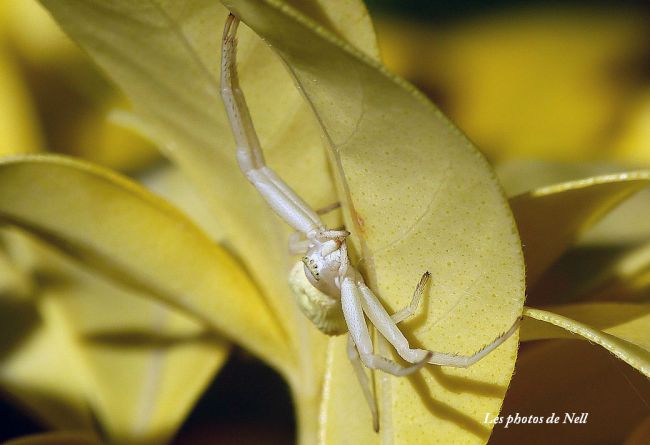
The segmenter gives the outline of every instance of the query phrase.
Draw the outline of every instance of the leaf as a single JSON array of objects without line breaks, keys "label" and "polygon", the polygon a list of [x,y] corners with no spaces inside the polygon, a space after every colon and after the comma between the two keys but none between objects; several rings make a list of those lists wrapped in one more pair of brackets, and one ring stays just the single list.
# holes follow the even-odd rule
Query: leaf
[{"label": "leaf", "polygon": [[[357,235],[356,252],[363,257],[367,281],[392,311],[404,306],[423,271],[432,270],[433,277],[427,314],[404,330],[415,343],[435,350],[471,354],[494,339],[516,319],[523,301],[523,266],[519,243],[506,203],[485,161],[447,120],[418,93],[390,75],[382,67],[279,2],[225,2],[237,15],[272,45],[285,60],[317,114],[328,139],[339,192],[347,207],[346,227]],[[398,443],[418,443],[432,438],[449,443],[484,442],[489,435],[489,427],[481,423],[486,411],[497,412],[514,365],[516,342],[514,338],[487,359],[467,370],[441,370],[432,368],[412,378],[395,379],[377,372],[382,440]],[[322,410],[327,419],[321,437],[325,443],[336,443],[338,425],[347,425],[345,403],[339,393],[333,403],[335,391],[347,393],[357,382],[353,379],[331,388]],[[334,375],[349,370],[347,359],[335,353],[329,373],[333,381],[343,382]],[[374,443],[379,440],[368,422],[359,426],[358,442]],[[358,406],[358,390],[348,403]],[[460,334],[468,330],[477,334],[470,336]]]},{"label": "leaf", "polygon": [[[14,378],[20,385],[7,384],[8,390],[29,407],[36,404],[37,413],[46,419],[58,419],[69,404],[86,417],[85,429],[92,431],[98,422],[104,437],[111,442],[129,444],[167,443],[188,413],[196,399],[225,360],[228,348],[223,341],[206,331],[204,327],[135,291],[121,288],[84,270],[72,261],[26,236],[10,232],[4,240],[18,273],[32,276],[31,290],[33,294],[18,301],[4,301],[0,314],[7,318],[3,324],[5,341],[0,349],[8,356],[1,367],[14,370]],[[48,320],[58,321],[57,328],[60,332],[47,331],[52,338],[44,339],[44,344],[49,346],[49,353],[27,350],[26,355],[19,352],[35,327],[30,328],[29,321],[39,326],[39,318],[29,316],[31,306],[37,306]],[[80,416],[73,411],[66,414],[65,422],[52,425],[61,428],[80,427],[69,420]],[[41,365],[31,372],[25,366],[17,367],[15,362],[40,360]],[[43,369],[53,370],[54,381],[40,378]],[[69,351],[76,359],[64,359],[59,351]],[[61,394],[60,379],[65,379],[68,392]],[[58,405],[44,402],[55,394]]]},{"label": "leaf", "polygon": [[29,301],[11,301],[5,294],[0,297],[0,322],[3,328],[2,348],[0,352],[0,386],[4,392],[47,425],[54,428],[92,431],[94,426],[92,415],[82,388],[87,375],[80,373],[80,355],[79,350],[74,343],[66,322],[59,314],[42,305],[38,306]]},{"label": "leaf", "polygon": [[75,334],[91,381],[86,393],[106,436],[112,443],[131,444],[151,444],[168,443],[188,414],[196,400],[225,361],[228,350],[227,345],[194,321],[181,316],[163,305],[151,301],[136,293],[123,290],[109,283],[88,276],[63,286],[56,286],[43,292],[43,296],[67,321]]},{"label": "leaf", "polygon": [[[527,424],[511,425],[506,430],[501,424],[496,428],[490,442],[501,445],[516,445],[524,443],[550,443],[560,445],[570,445],[582,443],[623,443],[637,425],[648,416],[647,395],[650,391],[650,379],[611,356],[609,352],[598,346],[579,340],[554,340],[528,344],[522,347],[517,364],[517,371],[512,380],[501,415],[540,416],[546,418],[553,413],[560,419],[558,424]],[[579,413],[588,412],[587,424],[564,423],[565,414]]]},{"label": "leaf", "polygon": [[[36,121],[36,117],[27,88],[23,83],[16,64],[12,59],[9,52],[0,47],[0,155],[35,152],[42,150],[42,142],[39,128]],[[0,14],[4,13],[0,9]]]},{"label": "leaf", "polygon": [[270,317],[262,300],[239,265],[219,246],[215,245],[182,214],[136,184],[107,170],[82,162],[55,156],[36,156],[6,159],[0,163],[0,218],[41,236],[100,270],[127,281],[159,299],[175,306],[217,331],[231,338],[281,369],[287,361],[286,344],[275,321]]},{"label": "leaf", "polygon": [[[550,162],[535,160],[512,160],[500,163],[496,167],[497,174],[508,195],[512,197],[528,192],[534,189],[587,178],[608,175],[629,173],[631,167],[612,163],[572,163]],[[590,229],[580,236],[579,245],[583,246],[622,245],[631,245],[645,242],[650,239],[650,228],[643,218],[639,218],[650,206],[650,188],[645,188],[626,199],[608,213]]]},{"label": "leaf", "polygon": [[[525,322],[522,331],[522,341],[549,338],[576,338],[566,333],[573,333],[601,346],[650,378],[650,332],[649,327],[650,313],[650,306],[646,304],[642,305],[603,303],[553,307],[548,310],[529,308],[524,309]],[[550,324],[562,329],[548,328]]]},{"label": "leaf", "polygon": [[[225,360],[228,349],[226,344],[195,321],[182,316],[164,305],[130,289],[124,289],[81,268],[73,262],[28,239],[23,239],[33,256],[31,265],[24,263],[25,268],[31,269],[33,275],[42,277],[38,301],[66,322],[65,327],[74,338],[74,345],[82,359],[83,369],[77,371],[87,376],[87,383],[78,382],[78,390],[88,401],[105,437],[111,442],[129,444],[167,443],[185,418],[196,399]],[[69,379],[76,382],[71,371]]]},{"label": "leaf", "polygon": [[510,199],[511,206],[519,229],[526,258],[528,287],[532,286],[548,266],[561,255],[578,236],[633,193],[650,184],[650,172],[641,171],[594,177],[540,188]]}]

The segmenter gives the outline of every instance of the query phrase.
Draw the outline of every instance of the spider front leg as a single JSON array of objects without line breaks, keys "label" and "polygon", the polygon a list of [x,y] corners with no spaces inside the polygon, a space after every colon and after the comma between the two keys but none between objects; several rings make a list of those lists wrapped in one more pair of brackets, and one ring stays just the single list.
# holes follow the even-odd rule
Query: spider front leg
[{"label": "spider front leg", "polygon": [[411,348],[407,340],[396,324],[412,315],[416,308],[424,286],[429,277],[425,274],[420,281],[410,305],[391,317],[377,298],[362,280],[357,281],[358,290],[362,298],[361,303],[363,310],[375,327],[391,344],[402,358],[411,363],[420,364],[425,355],[429,364],[463,368],[468,367],[482,359],[504,342],[516,331],[519,325],[520,319],[516,320],[509,330],[502,334],[486,346],[474,354],[467,356],[438,352],[432,352],[421,349]]},{"label": "spider front leg", "polygon": [[422,350],[423,354],[416,360],[412,361],[413,365],[405,367],[393,361],[374,353],[372,343],[362,307],[363,295],[358,283],[362,280],[359,274],[350,266],[341,284],[341,306],[350,335],[357,349],[360,359],[368,368],[381,370],[390,374],[397,376],[406,376],[420,369],[431,358],[431,353]]},{"label": "spider front leg", "polygon": [[231,14],[228,18],[225,25],[222,44],[221,77],[221,93],[237,147],[237,158],[240,168],[248,179],[252,183],[274,211],[296,230],[306,235],[312,233],[325,231],[324,225],[317,214],[283,181],[266,165],[260,145],[243,93],[240,89],[236,67],[236,34],[239,20]]}]

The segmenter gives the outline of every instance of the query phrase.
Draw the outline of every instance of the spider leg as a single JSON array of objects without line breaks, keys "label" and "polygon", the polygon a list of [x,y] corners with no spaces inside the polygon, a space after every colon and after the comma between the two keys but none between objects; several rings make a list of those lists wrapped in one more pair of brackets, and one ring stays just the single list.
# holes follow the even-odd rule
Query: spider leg
[{"label": "spider leg", "polygon": [[[397,321],[389,315],[373,293],[365,284],[358,273],[357,283],[362,299],[363,310],[377,329],[395,348],[398,354],[407,361],[413,363],[418,363],[424,354],[429,353],[428,363],[436,365],[465,368],[470,366],[483,358],[509,338],[518,328],[520,320],[515,321],[511,328],[485,347],[472,355],[468,356],[437,352],[431,352],[421,349],[410,348],[407,340],[396,325]],[[427,279],[423,277],[417,288]],[[395,315],[400,315],[404,311],[400,311]],[[410,312],[410,304],[406,312]]]},{"label": "spider leg", "polygon": [[405,307],[391,316],[394,322],[397,324],[413,316],[419,306],[424,289],[430,278],[431,275],[428,271],[423,274],[415,290],[410,303]]},{"label": "spider leg", "polygon": [[254,128],[243,93],[239,85],[236,67],[236,34],[239,21],[232,13],[228,18],[225,25],[222,44],[221,77],[221,93],[236,142],[238,163],[244,174],[257,189],[274,211],[295,229],[305,234],[323,230],[324,226],[318,215],[283,181],[272,170],[266,166],[260,143]]},{"label": "spider leg", "polygon": [[364,397],[369,405],[373,421],[373,428],[377,433],[379,430],[378,412],[373,390],[371,384],[370,380],[363,366],[351,335],[348,335],[347,348],[348,357],[352,365],[363,392]]},{"label": "spider leg", "polygon": [[502,334],[489,344],[472,355],[467,356],[444,353],[434,352],[429,361],[430,364],[445,366],[464,368],[468,367],[479,361],[504,342],[517,331],[521,320],[519,317],[508,330]]},{"label": "spider leg", "polygon": [[[397,376],[406,376],[420,369],[431,358],[431,353],[424,351],[421,357],[411,366],[405,367],[393,361],[373,353],[373,348],[361,303],[361,298],[358,286],[350,276],[346,274],[341,285],[341,303],[343,312],[350,335],[358,351],[361,360],[368,368],[381,370],[390,374]],[[348,270],[353,271],[350,265]]]},{"label": "spider leg", "polygon": [[373,293],[367,286],[358,272],[357,279],[355,284],[361,296],[361,303],[363,310],[375,327],[388,341],[402,358],[411,363],[418,363],[422,361],[424,357],[430,357],[431,353],[425,350],[411,348],[407,340],[401,331],[397,326],[396,321],[388,314],[386,310]]}]

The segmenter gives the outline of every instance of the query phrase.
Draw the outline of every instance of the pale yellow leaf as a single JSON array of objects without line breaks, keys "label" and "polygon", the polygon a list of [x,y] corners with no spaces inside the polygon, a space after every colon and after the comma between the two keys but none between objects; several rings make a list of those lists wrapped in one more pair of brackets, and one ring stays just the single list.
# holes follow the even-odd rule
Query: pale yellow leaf
[{"label": "pale yellow leaf", "polygon": [[[509,197],[513,197],[537,189],[560,183],[607,175],[628,173],[635,168],[631,165],[616,164],[609,162],[593,162],[571,163],[554,162],[526,159],[519,159],[499,163],[496,167],[497,174]],[[579,245],[583,246],[624,245],[632,245],[645,242],[650,240],[650,226],[645,219],[640,217],[650,208],[650,188],[647,187],[630,196],[609,212],[584,233],[580,233]]]},{"label": "pale yellow leaf", "polygon": [[75,334],[90,380],[86,393],[105,434],[112,442],[123,444],[152,444],[167,443],[185,419],[195,402],[226,358],[228,349],[224,342],[190,319],[183,317],[161,304],[92,277],[88,276],[65,285],[46,289],[42,295],[68,322]]},{"label": "pale yellow leaf", "polygon": [[46,305],[36,303],[36,295],[12,301],[4,292],[0,299],[0,321],[2,328],[2,340],[0,344],[0,388],[27,411],[52,428],[93,431],[94,421],[83,390],[87,377],[81,370],[81,355],[65,320]]},{"label": "pale yellow leaf", "polygon": [[214,244],[182,214],[159,198],[125,178],[93,165],[59,157],[34,156],[6,159],[0,165],[0,216],[5,220],[43,237],[102,271],[135,285],[166,302],[175,306],[259,355],[280,369],[287,365],[287,346],[276,321],[270,315],[258,292],[241,268],[224,249]]},{"label": "pale yellow leaf", "polygon": [[621,202],[638,190],[650,184],[650,172],[640,171],[595,177],[539,188],[511,198],[510,202],[519,230],[526,257],[527,281],[529,286],[533,285],[544,271],[585,231]]},{"label": "pale yellow leaf", "polygon": [[[54,320],[62,320],[57,326],[62,333],[50,333],[49,354],[43,354],[44,367],[55,370],[62,364],[72,393],[64,402],[70,405],[77,397],[84,401],[83,409],[90,408],[105,437],[116,444],[153,444],[168,442],[187,415],[194,402],[226,358],[227,345],[196,322],[182,316],[164,305],[130,289],[125,289],[91,273],[49,248],[29,237],[12,232],[5,234],[5,244],[14,262],[14,269],[33,277],[31,288],[34,295],[11,301],[4,297],[1,315],[7,318],[2,325],[6,340],[2,350],[9,351],[21,348],[20,336],[31,334],[23,324],[30,320],[25,311],[32,306],[40,308]],[[31,385],[36,386],[30,391],[44,395],[58,390],[59,382],[52,388],[43,387],[37,374],[23,366],[16,377],[25,383],[21,388],[11,388],[20,395]],[[56,337],[67,338],[67,348],[76,353],[78,360],[65,360],[63,356],[57,357]],[[75,425],[65,424],[53,426],[70,427]],[[12,367],[11,355],[7,366]]]},{"label": "pale yellow leaf", "polygon": [[[578,305],[553,307],[548,310],[532,308],[524,308],[525,321],[522,330],[522,340],[532,340],[548,338],[583,338],[601,346],[650,378],[650,322],[649,308],[648,304],[640,305],[605,303],[595,303]],[[580,337],[571,336],[575,334]]]},{"label": "pale yellow leaf", "polygon": [[0,155],[36,152],[42,150],[42,141],[35,111],[28,91],[20,76],[17,65],[10,53],[0,46]]}]

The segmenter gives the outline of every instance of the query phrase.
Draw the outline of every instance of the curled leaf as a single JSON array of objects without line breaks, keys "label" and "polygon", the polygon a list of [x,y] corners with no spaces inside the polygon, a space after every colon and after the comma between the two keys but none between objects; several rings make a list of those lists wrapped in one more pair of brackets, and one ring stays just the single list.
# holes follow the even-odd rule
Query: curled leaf
[{"label": "curled leaf", "polygon": [[[531,308],[524,308],[525,321],[522,328],[522,341],[549,338],[566,338],[568,333],[572,333],[599,345],[644,374],[650,377],[650,344],[649,315],[650,309],[648,305],[605,304],[588,304],[568,306],[561,306],[546,310]],[[569,335],[572,339],[576,337]]]},{"label": "curled leaf", "polygon": [[519,228],[526,257],[528,286],[533,285],[548,266],[561,255],[578,236],[600,219],[618,204],[637,191],[650,184],[650,172],[641,171],[600,176],[539,188],[509,199]]}]

